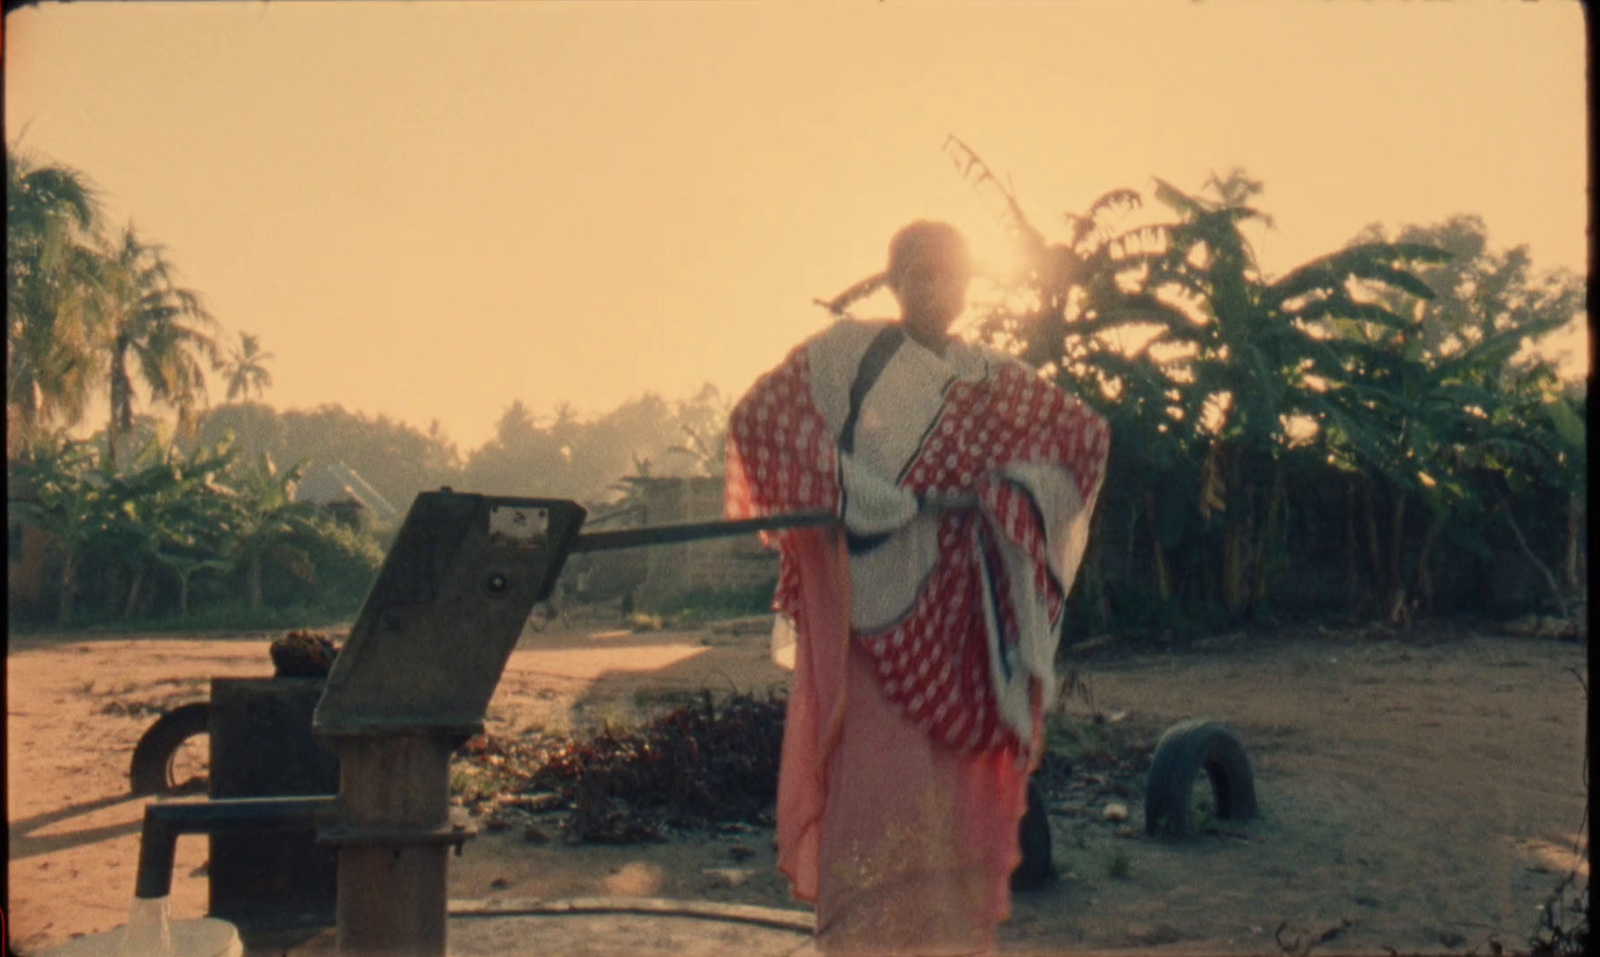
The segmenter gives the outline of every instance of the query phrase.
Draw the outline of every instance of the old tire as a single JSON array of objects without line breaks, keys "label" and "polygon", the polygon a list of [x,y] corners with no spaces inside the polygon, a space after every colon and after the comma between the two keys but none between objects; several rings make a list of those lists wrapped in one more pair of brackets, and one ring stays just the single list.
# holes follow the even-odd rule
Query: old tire
[{"label": "old tire", "polygon": [[190,738],[208,733],[211,708],[209,702],[199,702],[178,707],[163,714],[144,734],[135,747],[130,769],[131,794],[138,796],[166,792],[182,782],[172,780],[172,765],[179,750]]},{"label": "old tire", "polygon": [[1258,814],[1253,773],[1241,741],[1233,731],[1221,723],[1198,718],[1174,724],[1162,736],[1156,748],[1147,780],[1145,810],[1147,832],[1155,835],[1184,836],[1192,833],[1196,825],[1192,811],[1191,798],[1195,782],[1203,770],[1209,781],[1215,800],[1215,817],[1219,820],[1239,821],[1253,818]]}]

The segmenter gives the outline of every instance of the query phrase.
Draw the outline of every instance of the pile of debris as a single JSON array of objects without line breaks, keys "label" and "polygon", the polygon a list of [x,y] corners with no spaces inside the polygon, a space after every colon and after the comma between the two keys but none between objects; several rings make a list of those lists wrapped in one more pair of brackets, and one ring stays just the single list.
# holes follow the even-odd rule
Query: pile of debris
[{"label": "pile of debris", "polygon": [[279,638],[272,641],[269,647],[269,655],[274,665],[276,677],[326,677],[330,672],[340,647],[328,633],[305,630],[294,630]]},{"label": "pile of debris", "polygon": [[494,801],[500,807],[539,812],[570,810],[565,826],[569,840],[596,843],[632,843],[662,839],[671,830],[699,830],[732,822],[772,825],[786,702],[781,695],[736,694],[718,701],[706,690],[698,703],[675,709],[638,728],[604,727],[584,737],[565,740],[536,735],[521,739],[478,737],[464,745],[461,758],[497,778],[508,793]]},{"label": "pile of debris", "polygon": [[[607,726],[572,738],[532,732],[517,736],[480,736],[466,743],[458,754],[454,785],[457,800],[481,817],[489,830],[521,829],[529,841],[546,841],[555,827],[571,842],[622,844],[665,839],[672,831],[697,831],[739,825],[773,825],[786,702],[783,694],[715,696],[703,689],[698,699],[636,727]],[[1085,722],[1051,720],[1051,743],[1033,780],[1050,813],[1083,816],[1112,797],[1129,803],[1140,800],[1142,771],[1148,767],[1151,747],[1133,744],[1126,728],[1116,726],[1121,715]]]}]

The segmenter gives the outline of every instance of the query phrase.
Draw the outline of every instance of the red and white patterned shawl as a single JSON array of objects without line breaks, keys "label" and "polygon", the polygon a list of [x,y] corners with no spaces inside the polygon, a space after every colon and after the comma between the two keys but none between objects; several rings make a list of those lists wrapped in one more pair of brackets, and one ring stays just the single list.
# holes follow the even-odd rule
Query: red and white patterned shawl
[{"label": "red and white patterned shawl", "polygon": [[[933,739],[963,752],[1030,743],[1036,705],[1049,706],[1057,687],[1053,665],[1063,604],[1081,559],[1107,456],[1109,432],[1103,418],[1007,355],[953,341],[942,357],[906,338],[861,402],[851,453],[840,452],[840,432],[848,413],[850,387],[868,346],[886,323],[840,322],[799,347],[743,397],[730,418],[726,514],[734,519],[822,509],[841,515],[853,535],[850,559],[851,636],[871,653],[884,695]],[[798,568],[778,532],[768,538],[781,549],[776,608],[802,628]],[[964,495],[976,497],[977,507],[943,511],[918,510],[918,502]]]}]

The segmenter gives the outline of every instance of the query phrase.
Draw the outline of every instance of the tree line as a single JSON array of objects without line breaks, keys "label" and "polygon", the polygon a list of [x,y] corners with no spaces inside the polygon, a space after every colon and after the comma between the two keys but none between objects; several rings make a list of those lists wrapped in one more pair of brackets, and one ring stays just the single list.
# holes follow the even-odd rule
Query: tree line
[{"label": "tree line", "polygon": [[[1261,270],[1247,236],[1263,185],[1237,170],[1190,194],[1158,180],[1152,194],[1113,189],[1047,240],[977,153],[953,137],[945,149],[1014,237],[1023,269],[975,289],[970,335],[1018,354],[1109,418],[1116,441],[1083,575],[1068,607],[1077,628],[1178,622],[1234,623],[1308,612],[1402,621],[1417,615],[1491,610],[1500,594],[1563,613],[1580,599],[1586,559],[1586,392],[1528,346],[1582,316],[1585,281],[1565,271],[1535,272],[1525,247],[1492,250],[1482,220],[1469,215],[1391,233],[1374,225],[1340,249],[1274,277]],[[445,485],[493,494],[540,494],[599,504],[627,495],[640,476],[720,473],[729,400],[711,387],[677,402],[649,393],[589,419],[563,404],[545,417],[514,401],[484,445],[464,455],[434,422],[428,430],[331,406],[281,412],[253,399],[271,385],[261,341],[244,333],[225,351],[197,294],[176,285],[162,251],[125,229],[109,242],[82,174],[8,154],[8,446],[34,484],[56,496],[34,516],[83,559],[64,576],[59,615],[78,597],[108,617],[187,608],[195,597],[253,605],[313,601],[330,578],[346,580],[344,606],[364,595],[386,530],[355,530],[293,503],[293,484],[316,464],[348,464],[400,510],[420,491]],[[93,386],[110,385],[105,430],[88,444],[64,441],[60,430],[84,417]],[[882,283],[875,275],[823,305],[841,317]],[[205,365],[227,377],[227,403],[204,407]],[[174,423],[131,412],[138,391],[175,411]]]},{"label": "tree line", "polygon": [[13,617],[50,617],[58,624],[155,618],[187,620],[197,607],[210,612],[212,619],[279,617],[268,612],[289,610],[290,616],[339,618],[356,612],[383,559],[378,542],[355,524],[293,496],[305,466],[279,469],[268,455],[250,459],[228,440],[188,451],[153,439],[114,469],[92,442],[64,440],[17,464],[13,470],[28,494],[9,506],[30,525],[48,533],[56,556],[53,609],[21,608],[13,594]]},{"label": "tree line", "polygon": [[[1109,418],[1115,440],[1104,494],[1074,611],[1081,625],[1099,628],[1140,617],[1230,624],[1310,611],[1403,622],[1416,615],[1492,610],[1508,579],[1526,581],[1521,603],[1566,614],[1584,596],[1587,389],[1566,381],[1530,345],[1583,317],[1586,283],[1570,271],[1534,272],[1526,247],[1492,251],[1482,219],[1467,215],[1391,233],[1373,225],[1338,250],[1273,277],[1261,269],[1243,227],[1269,219],[1253,204],[1263,185],[1240,170],[1212,178],[1197,195],[1156,180],[1153,209],[1140,191],[1118,188],[1066,220],[1065,236],[1049,242],[1022,211],[1010,190],[967,145],[952,137],[945,150],[1006,225],[1026,263],[1020,277],[996,283],[978,305],[976,334],[1027,359]],[[1129,335],[1145,339],[1131,353]]]},{"label": "tree line", "polygon": [[[48,534],[53,618],[64,623],[81,617],[124,620],[166,612],[185,619],[194,605],[237,605],[258,616],[269,603],[347,612],[351,594],[363,595],[381,557],[376,543],[292,496],[301,468],[280,470],[269,457],[245,458],[229,440],[199,444],[195,438],[207,399],[206,371],[225,376],[229,401],[261,393],[272,383],[259,338],[242,332],[231,346],[197,292],[179,284],[168,252],[130,224],[110,224],[97,191],[82,172],[7,148],[7,429],[9,549],[17,561],[31,527]],[[97,438],[74,441],[68,431],[90,416],[89,399],[102,390],[109,400]],[[141,397],[173,413],[171,425],[135,411]],[[38,611],[13,593],[12,617]]]},{"label": "tree line", "polygon": [[600,512],[631,493],[630,477],[711,473],[720,463],[720,434],[728,406],[709,386],[691,399],[673,402],[648,393],[593,419],[580,419],[565,405],[542,421],[517,401],[504,412],[490,441],[464,457],[435,424],[426,432],[384,416],[366,416],[335,405],[281,412],[260,402],[232,402],[198,412],[191,437],[179,438],[159,418],[137,416],[123,445],[135,451],[112,463],[103,434],[77,442],[58,432],[32,443],[7,476],[28,494],[12,501],[14,515],[49,533],[60,560],[54,605],[33,610],[34,617],[89,621],[189,617],[192,608],[234,609],[242,619],[272,608],[299,608],[309,614],[337,617],[355,612],[398,525],[297,502],[296,487],[316,468],[334,463],[351,467],[402,514],[418,492],[446,486],[483,493],[574,498]]},{"label": "tree line", "polygon": [[[566,403],[542,418],[518,400],[505,410],[490,441],[465,456],[434,421],[426,432],[385,416],[368,416],[333,405],[281,412],[258,400],[271,385],[270,353],[248,332],[228,341],[198,292],[180,285],[167,251],[129,226],[113,227],[89,178],[68,166],[45,162],[13,148],[7,150],[7,445],[13,552],[23,534],[17,519],[48,533],[52,547],[51,607],[33,612],[63,622],[169,617],[231,609],[246,617],[288,607],[326,616],[351,613],[370,586],[392,527],[349,520],[296,500],[296,488],[312,469],[337,464],[351,467],[401,512],[418,492],[446,485],[497,494],[546,495],[599,503],[626,492],[623,475],[704,473],[720,466],[720,433],[728,402],[710,385],[682,402],[647,393],[597,417],[582,420]],[[69,431],[96,414],[88,405],[97,393],[109,396],[101,429],[86,441],[72,440]],[[207,371],[224,377],[226,402],[208,406]]]},{"label": "tree line", "polygon": [[241,332],[236,345],[225,345],[219,324],[198,293],[177,283],[176,270],[164,246],[141,235],[132,222],[119,226],[109,223],[99,194],[84,174],[68,166],[43,162],[14,148],[7,148],[7,455],[25,454],[27,447],[85,419],[89,398],[103,387],[110,401],[106,412],[106,455],[112,465],[130,452],[138,394],[173,411],[179,432],[190,432],[206,399],[206,369],[226,375],[228,400],[264,390],[271,381],[258,338]]}]

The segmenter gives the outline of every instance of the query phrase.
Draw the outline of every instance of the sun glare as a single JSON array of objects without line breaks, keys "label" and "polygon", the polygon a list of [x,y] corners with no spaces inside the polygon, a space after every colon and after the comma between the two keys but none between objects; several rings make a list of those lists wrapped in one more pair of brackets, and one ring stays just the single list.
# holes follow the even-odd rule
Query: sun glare
[{"label": "sun glare", "polygon": [[1025,268],[1023,258],[1013,243],[988,243],[981,247],[973,247],[974,265],[974,277],[982,279],[987,279],[1004,286],[1015,285],[1025,277]]}]

